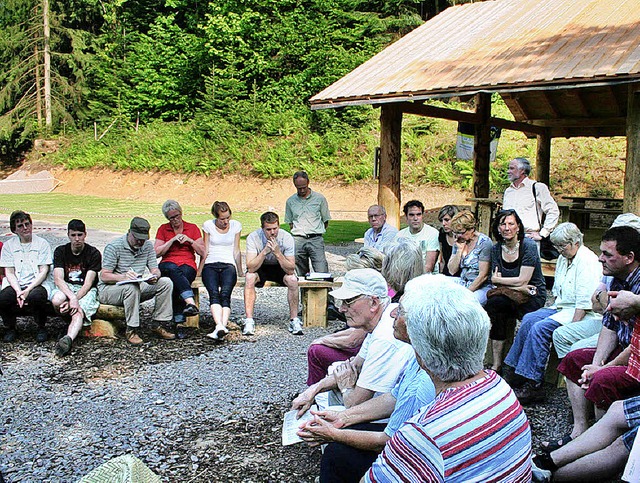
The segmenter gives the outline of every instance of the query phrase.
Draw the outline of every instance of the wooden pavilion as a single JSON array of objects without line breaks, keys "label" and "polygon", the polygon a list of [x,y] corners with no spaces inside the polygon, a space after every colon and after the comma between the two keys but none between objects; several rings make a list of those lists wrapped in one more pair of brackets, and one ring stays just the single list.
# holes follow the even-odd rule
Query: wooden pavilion
[{"label": "wooden pavilion", "polygon": [[[623,211],[640,212],[640,0],[491,0],[449,8],[402,38],[309,100],[312,109],[334,108],[367,104],[381,107],[381,127],[378,202],[386,208],[389,222],[398,226],[400,213],[401,145],[402,118],[405,113],[467,122],[476,125],[474,153],[474,198],[486,198],[489,194],[489,135],[491,126],[520,131],[537,138],[536,179],[548,184],[552,137],[627,136],[627,145]],[[431,106],[424,101],[454,97],[469,98],[476,99],[474,112]],[[491,95],[499,92],[516,121],[492,117]]]}]

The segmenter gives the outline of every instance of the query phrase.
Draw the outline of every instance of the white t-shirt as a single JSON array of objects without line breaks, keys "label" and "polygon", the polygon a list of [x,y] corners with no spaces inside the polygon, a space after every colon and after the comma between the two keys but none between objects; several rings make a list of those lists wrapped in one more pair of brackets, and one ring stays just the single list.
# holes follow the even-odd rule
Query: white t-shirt
[{"label": "white t-shirt", "polygon": [[[439,251],[440,247],[438,238],[439,234],[438,230],[425,223],[421,231],[415,234],[411,233],[409,227],[404,228],[398,232],[397,238],[404,237],[409,238],[419,245],[422,252],[424,262],[426,263],[427,252],[432,251]],[[432,273],[437,274],[439,271],[438,263],[435,263],[434,268]]]},{"label": "white t-shirt", "polygon": [[367,335],[358,354],[364,361],[357,382],[357,386],[379,393],[389,392],[396,385],[406,366],[415,356],[412,346],[393,337],[393,318],[390,314],[399,304],[392,303],[387,307],[374,331]]},{"label": "white t-shirt", "polygon": [[240,233],[242,229],[241,222],[231,219],[228,231],[225,233],[220,233],[215,225],[214,220],[207,220],[203,225],[203,231],[209,235],[209,241],[207,257],[204,263],[213,263],[218,262],[231,264],[235,265],[234,254],[234,244],[236,234]]}]

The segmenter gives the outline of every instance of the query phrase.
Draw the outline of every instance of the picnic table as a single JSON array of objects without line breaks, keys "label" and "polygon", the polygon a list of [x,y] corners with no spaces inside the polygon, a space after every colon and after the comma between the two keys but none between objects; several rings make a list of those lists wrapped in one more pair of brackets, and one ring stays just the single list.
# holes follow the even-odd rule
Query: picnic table
[{"label": "picnic table", "polygon": [[619,198],[593,197],[575,196],[563,196],[563,199],[569,200],[571,204],[569,208],[569,221],[576,224],[582,231],[589,229],[592,221],[591,214],[607,216],[607,226],[612,222],[614,218],[622,213],[623,199]]}]

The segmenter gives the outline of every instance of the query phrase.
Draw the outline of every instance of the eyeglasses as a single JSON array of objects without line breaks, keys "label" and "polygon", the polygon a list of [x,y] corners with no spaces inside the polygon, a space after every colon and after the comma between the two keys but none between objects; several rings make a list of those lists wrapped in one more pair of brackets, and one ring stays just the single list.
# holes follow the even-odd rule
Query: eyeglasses
[{"label": "eyeglasses", "polygon": [[391,313],[390,315],[396,320],[400,318],[406,318],[406,312],[403,306],[398,305]]},{"label": "eyeglasses", "polygon": [[178,214],[177,214],[173,216],[168,217],[168,220],[171,221],[175,220],[181,217],[183,215],[180,213]]},{"label": "eyeglasses", "polygon": [[357,301],[363,298],[368,297],[367,295],[358,295],[358,296],[348,299],[335,299],[334,305],[335,305],[337,309],[339,309],[344,306],[346,310],[347,309],[351,308]]}]

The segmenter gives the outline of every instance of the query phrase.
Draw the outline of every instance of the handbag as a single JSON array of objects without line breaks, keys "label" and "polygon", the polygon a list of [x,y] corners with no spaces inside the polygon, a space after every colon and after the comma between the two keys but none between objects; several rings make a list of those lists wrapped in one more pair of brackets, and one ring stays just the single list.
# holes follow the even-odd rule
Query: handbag
[{"label": "handbag", "polygon": [[[557,259],[560,255],[559,251],[555,247],[551,241],[549,236],[545,237],[541,237],[540,244],[540,258],[547,260],[553,260]],[[537,200],[535,185],[538,183],[534,182],[532,186],[532,190],[534,198],[534,203],[536,210],[537,217],[540,227],[542,227],[543,221],[540,216]]]},{"label": "handbag", "polygon": [[549,236],[545,237],[542,237],[540,241],[540,255],[542,259],[549,260],[553,260],[558,258],[561,255],[551,241]]},{"label": "handbag", "polygon": [[487,293],[487,298],[495,297],[500,295],[505,296],[517,304],[521,305],[529,301],[531,295],[505,286],[501,286],[490,289]]}]

